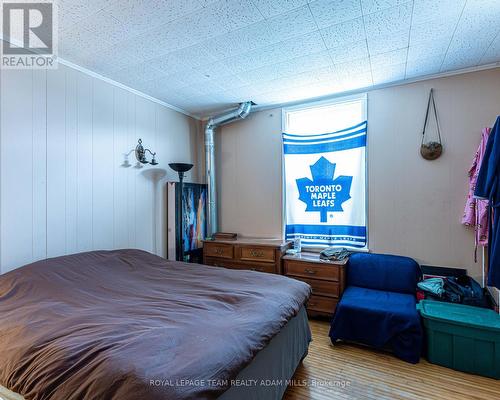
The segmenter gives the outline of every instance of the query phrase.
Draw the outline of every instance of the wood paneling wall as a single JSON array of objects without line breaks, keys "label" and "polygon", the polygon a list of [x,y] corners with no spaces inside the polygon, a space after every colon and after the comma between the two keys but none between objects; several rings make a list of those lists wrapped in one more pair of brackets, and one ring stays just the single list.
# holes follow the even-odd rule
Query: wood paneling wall
[{"label": "wood paneling wall", "polygon": [[[192,162],[198,167],[187,177],[187,181],[199,181],[199,164],[198,121],[124,89],[61,64],[57,70],[43,71],[0,70],[0,273],[5,272],[35,260],[94,249],[139,248],[162,255],[166,254],[166,202],[165,181],[178,179],[176,174],[167,167],[169,162]],[[138,138],[142,138],[145,145],[158,153],[159,166],[135,168],[135,156],[128,157],[133,167],[123,168],[124,153],[136,146]]]}]

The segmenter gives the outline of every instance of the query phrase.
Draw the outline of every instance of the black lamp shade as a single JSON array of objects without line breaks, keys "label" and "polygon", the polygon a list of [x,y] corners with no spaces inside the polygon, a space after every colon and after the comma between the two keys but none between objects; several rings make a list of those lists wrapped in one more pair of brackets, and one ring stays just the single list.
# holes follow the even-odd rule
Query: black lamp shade
[{"label": "black lamp shade", "polygon": [[193,164],[185,163],[169,163],[170,168],[179,173],[183,173],[189,171],[193,166]]}]

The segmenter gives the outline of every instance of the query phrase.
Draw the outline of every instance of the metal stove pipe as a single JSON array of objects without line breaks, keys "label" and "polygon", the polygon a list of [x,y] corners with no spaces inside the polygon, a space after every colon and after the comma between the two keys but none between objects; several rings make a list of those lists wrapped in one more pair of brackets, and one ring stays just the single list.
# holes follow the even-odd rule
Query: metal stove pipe
[{"label": "metal stove pipe", "polygon": [[217,203],[216,180],[215,157],[215,148],[214,139],[215,129],[220,126],[237,120],[246,118],[250,112],[252,107],[252,102],[241,103],[238,108],[213,117],[209,119],[205,128],[205,151],[206,173],[206,180],[208,187],[207,212],[207,237],[211,237],[218,231],[218,214]]}]

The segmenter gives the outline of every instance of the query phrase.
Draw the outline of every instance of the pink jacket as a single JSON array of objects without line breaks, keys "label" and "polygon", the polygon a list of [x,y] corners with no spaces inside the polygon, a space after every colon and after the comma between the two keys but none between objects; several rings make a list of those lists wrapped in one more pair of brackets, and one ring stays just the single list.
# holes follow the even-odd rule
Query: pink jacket
[{"label": "pink jacket", "polygon": [[479,147],[476,153],[468,174],[469,178],[469,190],[466,204],[462,220],[462,224],[474,227],[475,231],[475,242],[476,250],[478,245],[483,246],[487,246],[488,242],[489,227],[488,224],[488,200],[482,200],[474,198],[473,194],[476,186],[477,179],[491,129],[492,128],[485,128],[482,130],[481,141]]}]

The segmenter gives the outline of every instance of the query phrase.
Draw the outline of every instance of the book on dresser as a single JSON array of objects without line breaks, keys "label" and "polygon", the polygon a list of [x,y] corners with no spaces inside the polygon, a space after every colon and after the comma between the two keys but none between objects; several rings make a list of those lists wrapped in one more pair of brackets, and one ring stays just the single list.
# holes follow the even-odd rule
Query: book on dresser
[{"label": "book on dresser", "polygon": [[335,311],[337,304],[341,297],[345,287],[345,278],[346,280],[345,266],[348,260],[347,258],[341,261],[331,261],[321,260],[318,253],[310,253],[305,252],[292,255],[285,255],[283,258],[283,274],[291,278],[297,279],[309,284],[312,288],[312,295],[307,305],[307,311],[310,316],[331,317]]},{"label": "book on dresser", "polygon": [[234,269],[245,269],[278,274],[282,274],[282,258],[287,249],[291,247],[291,243],[277,239],[271,239],[240,238],[233,240],[205,240],[203,243],[203,264]]}]

